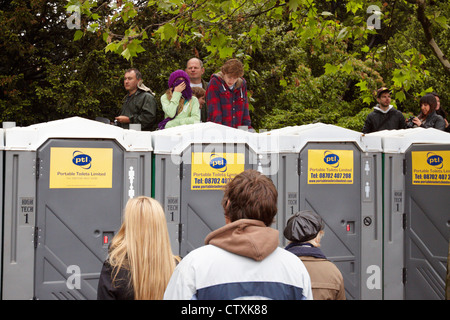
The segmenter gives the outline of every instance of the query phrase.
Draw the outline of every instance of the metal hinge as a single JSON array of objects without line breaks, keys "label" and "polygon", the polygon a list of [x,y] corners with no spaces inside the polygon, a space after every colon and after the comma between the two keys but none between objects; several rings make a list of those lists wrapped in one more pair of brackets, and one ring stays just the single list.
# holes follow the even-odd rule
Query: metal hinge
[{"label": "metal hinge", "polygon": [[299,177],[301,174],[301,159],[300,156],[297,160],[297,173]]},{"label": "metal hinge", "polygon": [[406,166],[407,162],[406,159],[403,159],[403,175],[406,175]]},{"label": "metal hinge", "polygon": [[403,213],[402,218],[402,222],[403,230],[405,230],[407,226],[407,222],[406,213]]},{"label": "metal hinge", "polygon": [[178,224],[178,242],[181,243],[182,243],[183,237],[183,224],[179,223],[181,224]]},{"label": "metal hinge", "polygon": [[180,180],[184,179],[183,178],[183,162],[181,162],[180,165],[179,172]]},{"label": "metal hinge", "polygon": [[404,268],[402,270],[402,281],[403,285],[405,285],[407,280],[407,270],[408,269]]},{"label": "metal hinge", "polygon": [[38,179],[39,179],[40,173],[40,158],[36,158],[35,167],[35,178]]},{"label": "metal hinge", "polygon": [[38,227],[34,227],[34,248],[35,250],[38,246],[39,236],[39,229]]}]

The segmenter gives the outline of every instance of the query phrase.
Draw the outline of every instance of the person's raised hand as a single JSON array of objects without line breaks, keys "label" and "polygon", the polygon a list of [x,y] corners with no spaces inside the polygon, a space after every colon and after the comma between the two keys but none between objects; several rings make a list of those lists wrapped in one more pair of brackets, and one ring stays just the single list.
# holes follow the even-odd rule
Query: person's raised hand
[{"label": "person's raised hand", "polygon": [[187,83],[183,82],[181,83],[174,88],[174,91],[177,92],[181,92],[186,88],[186,84]]}]

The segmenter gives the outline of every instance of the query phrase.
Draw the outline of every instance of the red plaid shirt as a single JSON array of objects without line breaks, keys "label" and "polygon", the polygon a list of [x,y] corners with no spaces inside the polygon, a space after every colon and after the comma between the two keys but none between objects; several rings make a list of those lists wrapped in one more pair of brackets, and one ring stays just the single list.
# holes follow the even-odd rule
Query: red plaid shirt
[{"label": "red plaid shirt", "polygon": [[208,117],[207,121],[213,122],[236,128],[244,125],[251,128],[251,121],[249,113],[246,83],[245,79],[241,78],[236,83],[232,91],[220,76],[213,73],[206,91],[206,99],[208,110]]}]

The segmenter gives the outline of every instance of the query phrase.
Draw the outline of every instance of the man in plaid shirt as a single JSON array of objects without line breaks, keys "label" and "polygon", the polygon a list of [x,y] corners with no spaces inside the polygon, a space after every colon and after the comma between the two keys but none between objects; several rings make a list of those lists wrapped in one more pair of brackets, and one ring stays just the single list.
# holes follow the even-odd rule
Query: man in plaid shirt
[{"label": "man in plaid shirt", "polygon": [[206,92],[206,99],[208,110],[208,121],[217,123],[236,128],[239,126],[247,126],[251,129],[251,121],[249,113],[246,83],[243,77],[244,71],[243,65],[238,59],[229,59],[222,67],[220,72],[212,75]]}]

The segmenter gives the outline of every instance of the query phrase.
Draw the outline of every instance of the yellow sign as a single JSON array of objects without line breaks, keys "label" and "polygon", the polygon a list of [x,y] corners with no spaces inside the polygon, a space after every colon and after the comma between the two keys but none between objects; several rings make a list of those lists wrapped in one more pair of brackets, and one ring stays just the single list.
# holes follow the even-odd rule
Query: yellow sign
[{"label": "yellow sign", "polygon": [[76,148],[52,147],[50,151],[50,165],[49,188],[112,188],[113,148]]},{"label": "yellow sign", "polygon": [[352,150],[314,150],[310,149],[308,152],[308,184],[353,184],[354,171],[353,152]]},{"label": "yellow sign", "polygon": [[191,184],[191,190],[220,190],[237,175],[244,171],[245,161],[245,157],[244,153],[211,153],[193,152],[192,157]]},{"label": "yellow sign", "polygon": [[450,151],[411,151],[412,163],[412,185],[450,185]]}]

